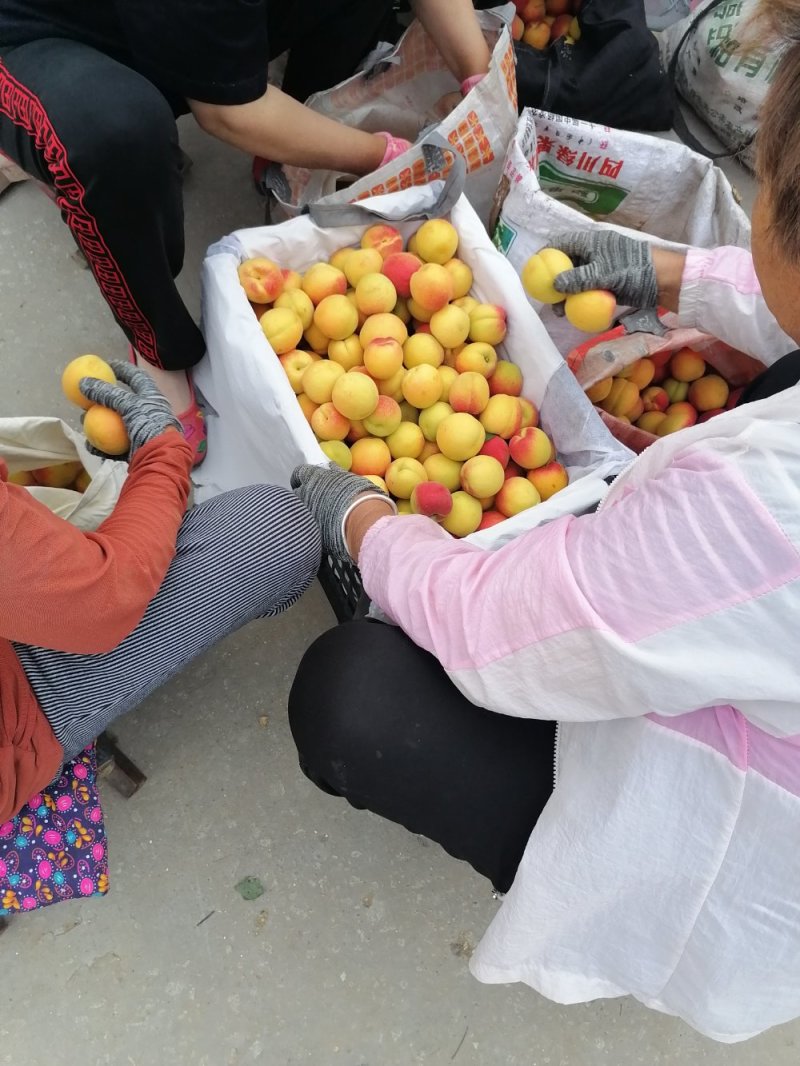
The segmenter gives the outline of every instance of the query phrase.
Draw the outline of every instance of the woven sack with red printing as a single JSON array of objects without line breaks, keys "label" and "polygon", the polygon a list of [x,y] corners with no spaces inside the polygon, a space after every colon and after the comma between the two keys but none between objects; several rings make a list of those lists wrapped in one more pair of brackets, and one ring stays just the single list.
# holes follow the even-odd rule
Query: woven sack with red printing
[{"label": "woven sack with red printing", "polygon": [[[334,87],[309,97],[307,106],[338,121],[373,133],[388,130],[415,143],[434,131],[462,154],[466,164],[465,196],[486,225],[508,147],[517,125],[517,98],[514,51],[508,24],[513,8],[507,6],[476,12],[492,53],[488,74],[444,117],[437,108],[442,98],[458,89],[458,83],[420,22],[414,21],[391,53],[377,57],[373,65]],[[357,178],[337,172],[271,164],[261,180],[269,199],[271,222],[278,222],[303,214],[309,204],[322,205],[344,204],[425,184],[432,180],[417,142],[404,153],[366,177]],[[437,176],[446,179],[447,171]]]}]

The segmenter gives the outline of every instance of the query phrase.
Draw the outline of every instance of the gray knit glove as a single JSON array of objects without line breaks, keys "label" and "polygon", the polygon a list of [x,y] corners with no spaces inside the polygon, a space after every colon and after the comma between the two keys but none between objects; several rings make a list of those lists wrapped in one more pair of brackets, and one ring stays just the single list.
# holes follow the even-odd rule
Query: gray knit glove
[{"label": "gray knit glove", "polygon": [[79,389],[87,399],[115,411],[122,417],[130,439],[129,459],[143,445],[172,427],[181,432],[181,425],[170,405],[148,374],[132,364],[113,360],[110,364],[118,380],[128,385],[130,390],[89,377],[82,378],[79,383]]},{"label": "gray knit glove", "polygon": [[296,467],[291,476],[290,485],[306,505],[319,525],[322,537],[323,550],[345,561],[352,561],[344,536],[344,524],[357,499],[359,503],[366,498],[378,498],[394,505],[390,498],[366,478],[346,472],[335,464],[323,466],[306,464]]},{"label": "gray knit glove", "polygon": [[649,243],[608,230],[573,231],[560,234],[553,239],[552,246],[559,249],[571,258],[579,261],[581,265],[557,275],[553,282],[555,290],[567,294],[573,294],[591,289],[609,289],[621,304],[639,308],[656,307],[658,302],[658,286]]}]

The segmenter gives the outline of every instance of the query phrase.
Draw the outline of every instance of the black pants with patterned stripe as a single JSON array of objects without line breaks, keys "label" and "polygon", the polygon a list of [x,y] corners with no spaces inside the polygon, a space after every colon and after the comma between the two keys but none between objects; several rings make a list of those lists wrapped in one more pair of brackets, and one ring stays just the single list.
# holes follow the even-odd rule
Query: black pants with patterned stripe
[{"label": "black pants with patterned stripe", "polygon": [[178,534],[176,555],[159,590],[136,629],[114,650],[106,654],[78,655],[23,645],[14,645],[35,694],[69,759],[103,731],[112,721],[133,708],[210,647],[251,620],[278,615],[300,598],[316,574],[321,556],[318,527],[301,501],[290,491],[274,486],[254,486],[225,493],[188,511]]},{"label": "black pants with patterned stripe", "polygon": [[[182,167],[175,116],[188,110],[184,100],[167,100],[153,83],[125,63],[77,39],[45,37],[8,48],[0,41],[0,151],[52,190],[63,217],[82,251],[118,324],[145,359],[167,370],[188,369],[201,359],[205,350],[202,335],[182,300],[174,281],[183,266],[184,238]],[[283,84],[287,93],[301,100],[346,78],[380,38],[392,33],[392,0],[334,0],[326,17],[314,22],[300,3],[269,4],[269,37],[272,56],[291,50]]]},{"label": "black pants with patterned stripe", "polygon": [[3,51],[0,60],[0,150],[52,191],[63,218],[84,254],[104,298],[131,343],[149,362],[169,370],[190,368],[204,355],[204,339],[178,292],[174,281],[183,266],[184,242],[181,160],[175,116],[164,96],[144,76],[89,46],[66,39],[44,39]]}]

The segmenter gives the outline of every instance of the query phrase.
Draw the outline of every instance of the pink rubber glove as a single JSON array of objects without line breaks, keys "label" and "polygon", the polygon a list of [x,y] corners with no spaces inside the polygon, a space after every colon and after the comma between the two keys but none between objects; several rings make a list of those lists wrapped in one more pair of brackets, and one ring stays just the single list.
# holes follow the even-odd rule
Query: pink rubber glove
[{"label": "pink rubber glove", "polygon": [[402,138],[396,137],[385,131],[379,131],[377,135],[386,139],[386,149],[380,164],[381,167],[391,162],[408,150],[411,146],[411,142]]},{"label": "pink rubber glove", "polygon": [[486,77],[486,73],[473,75],[467,78],[462,82],[460,88],[462,97],[466,97],[470,91],[474,88]]}]

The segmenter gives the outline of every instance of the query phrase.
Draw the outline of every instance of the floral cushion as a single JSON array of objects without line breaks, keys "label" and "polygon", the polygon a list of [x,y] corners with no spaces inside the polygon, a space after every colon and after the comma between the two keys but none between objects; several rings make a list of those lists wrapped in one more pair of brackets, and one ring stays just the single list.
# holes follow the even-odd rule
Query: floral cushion
[{"label": "floral cushion", "polygon": [[79,756],[63,766],[60,776],[46,788],[31,798],[26,806],[12,819],[0,825],[0,916],[37,909],[67,899],[105,894],[108,890],[108,867],[105,826],[96,784],[97,770],[95,746],[90,744]]}]

